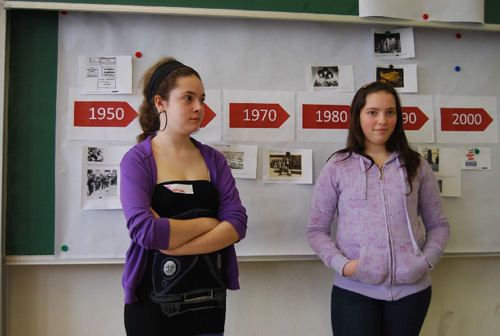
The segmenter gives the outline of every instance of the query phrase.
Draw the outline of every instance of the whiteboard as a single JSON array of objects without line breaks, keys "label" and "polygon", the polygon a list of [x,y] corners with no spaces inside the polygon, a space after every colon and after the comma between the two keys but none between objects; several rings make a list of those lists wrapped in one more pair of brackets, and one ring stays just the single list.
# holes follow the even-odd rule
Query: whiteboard
[{"label": "whiteboard", "polygon": [[[139,50],[143,57],[132,59],[133,87],[136,88],[143,72],[161,56],[171,55],[200,72],[206,90],[245,90],[299,92],[306,91],[306,68],[313,65],[336,64],[353,66],[355,88],[373,80],[373,65],[382,63],[372,57],[370,32],[372,28],[389,29],[394,27],[339,23],[326,23],[277,20],[243,19],[156,15],[70,12],[59,17],[59,42],[56,151],[56,219],[55,258],[123,258],[130,242],[122,210],[84,210],[80,209],[81,146],[134,146],[136,133],[130,134],[130,141],[91,141],[69,140],[67,127],[70,101],[70,91],[78,87],[78,56],[135,55]],[[309,256],[314,254],[307,242],[305,232],[313,185],[267,184],[262,182],[263,149],[282,148],[313,149],[313,182],[330,154],[344,146],[345,142],[254,142],[243,143],[258,146],[258,167],[256,180],[237,179],[237,185],[249,217],[247,237],[236,245],[238,256]],[[467,31],[457,40],[455,30],[414,28],[416,57],[412,59],[383,61],[389,64],[416,64],[418,69],[418,95],[486,96],[500,97],[500,67],[498,62],[500,33]],[[491,149],[492,171],[462,171],[462,197],[444,199],[445,210],[451,225],[451,237],[446,253],[500,252],[499,204],[496,191],[500,190],[499,165],[500,145],[491,143],[480,145]],[[446,147],[460,148],[471,144],[446,144]],[[66,252],[60,251],[63,245],[70,247]],[[454,71],[458,64],[461,72]]]}]

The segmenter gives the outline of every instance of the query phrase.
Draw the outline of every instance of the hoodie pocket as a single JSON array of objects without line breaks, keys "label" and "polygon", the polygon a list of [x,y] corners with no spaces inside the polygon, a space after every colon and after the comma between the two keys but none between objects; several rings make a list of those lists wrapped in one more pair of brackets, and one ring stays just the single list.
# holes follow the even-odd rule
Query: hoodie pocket
[{"label": "hoodie pocket", "polygon": [[387,255],[376,250],[370,250],[366,247],[362,247],[360,252],[360,256],[358,265],[356,270],[352,277],[352,278],[367,284],[377,285],[383,283],[387,279],[389,272],[388,258]]},{"label": "hoodie pocket", "polygon": [[422,254],[416,255],[412,253],[410,254],[405,254],[404,256],[400,256],[396,263],[395,276],[395,284],[412,284],[416,282],[424,276],[430,269],[429,263],[426,259]]}]

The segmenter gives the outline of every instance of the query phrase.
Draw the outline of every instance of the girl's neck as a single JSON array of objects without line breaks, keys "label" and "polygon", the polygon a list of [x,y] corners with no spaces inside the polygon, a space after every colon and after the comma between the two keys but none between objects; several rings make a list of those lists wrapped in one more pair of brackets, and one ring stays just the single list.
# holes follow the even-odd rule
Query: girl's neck
[{"label": "girl's neck", "polygon": [[380,168],[382,167],[385,162],[389,159],[392,154],[392,153],[386,150],[385,146],[370,146],[372,147],[367,147],[365,150],[365,154],[369,155],[374,161],[376,165]]},{"label": "girl's neck", "polygon": [[153,147],[155,151],[159,152],[163,152],[167,151],[172,152],[182,152],[191,150],[195,148],[195,146],[190,137],[180,136],[176,136],[169,134],[165,132],[159,132],[152,140]]}]

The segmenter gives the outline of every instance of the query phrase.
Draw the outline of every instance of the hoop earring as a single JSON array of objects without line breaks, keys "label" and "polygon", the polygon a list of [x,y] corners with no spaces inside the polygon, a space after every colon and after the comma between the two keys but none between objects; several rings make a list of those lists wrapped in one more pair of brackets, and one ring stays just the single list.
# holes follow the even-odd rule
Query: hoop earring
[{"label": "hoop earring", "polygon": [[165,125],[163,128],[164,129],[159,129],[160,132],[166,131],[165,130],[167,126],[168,118],[166,112],[167,111],[161,111],[161,113],[160,111],[158,115],[159,121],[159,125],[161,125],[161,114],[164,113],[165,115],[165,120],[166,118]]}]

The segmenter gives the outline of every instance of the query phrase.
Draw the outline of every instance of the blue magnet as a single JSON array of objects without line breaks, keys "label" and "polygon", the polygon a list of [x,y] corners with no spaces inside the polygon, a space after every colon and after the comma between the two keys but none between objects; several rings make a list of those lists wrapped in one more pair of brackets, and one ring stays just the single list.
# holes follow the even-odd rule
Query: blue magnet
[{"label": "blue magnet", "polygon": [[456,72],[459,72],[461,70],[460,66],[456,66],[455,69]]}]

